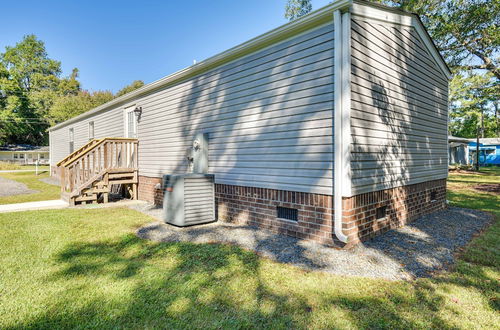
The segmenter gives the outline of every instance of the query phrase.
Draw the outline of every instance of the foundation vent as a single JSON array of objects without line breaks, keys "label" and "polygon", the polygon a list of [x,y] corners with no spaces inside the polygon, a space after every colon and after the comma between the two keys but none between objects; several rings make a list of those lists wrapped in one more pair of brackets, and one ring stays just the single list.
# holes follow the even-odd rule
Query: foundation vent
[{"label": "foundation vent", "polygon": [[293,208],[282,207],[278,206],[277,209],[277,217],[283,219],[291,220],[294,221],[298,221],[298,210]]},{"label": "foundation vent", "polygon": [[386,215],[387,206],[381,206],[383,207],[378,207],[376,210],[376,219],[379,220],[383,219],[387,216]]}]

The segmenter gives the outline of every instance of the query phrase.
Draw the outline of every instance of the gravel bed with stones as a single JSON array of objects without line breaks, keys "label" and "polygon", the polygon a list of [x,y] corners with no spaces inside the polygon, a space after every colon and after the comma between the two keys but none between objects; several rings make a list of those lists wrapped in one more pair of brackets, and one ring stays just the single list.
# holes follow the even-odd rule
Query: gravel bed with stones
[{"label": "gravel bed with stones", "polygon": [[0,197],[17,195],[28,194],[36,193],[37,191],[29,189],[25,184],[12,180],[6,178],[0,177]]},{"label": "gravel bed with stones", "polygon": [[[219,243],[232,244],[254,251],[259,255],[279,262],[291,264],[309,270],[318,270],[340,275],[369,277],[393,280],[410,279],[429,276],[434,272],[444,269],[454,262],[454,253],[472,239],[473,235],[485,227],[492,219],[490,214],[479,211],[452,207],[420,218],[405,227],[393,230],[348,250],[329,248],[316,243],[297,239],[246,226],[233,225],[220,222],[191,227],[179,228],[158,221],[141,228],[136,232],[139,237],[155,241],[168,242]],[[131,207],[160,220],[162,209],[146,205],[136,205]]]}]

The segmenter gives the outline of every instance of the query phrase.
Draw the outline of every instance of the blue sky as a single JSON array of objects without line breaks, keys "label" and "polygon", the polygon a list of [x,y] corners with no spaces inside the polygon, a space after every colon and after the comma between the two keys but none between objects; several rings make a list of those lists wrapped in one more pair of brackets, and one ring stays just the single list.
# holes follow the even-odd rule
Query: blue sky
[{"label": "blue sky", "polygon": [[[0,52],[4,51],[6,45],[13,45],[22,39],[23,35],[34,34],[45,42],[48,53],[51,58],[61,61],[64,75],[68,75],[75,66],[80,70],[80,80],[86,90],[110,90],[114,92],[137,78],[148,83],[192,64],[194,60],[200,61],[285,23],[283,16],[286,0],[265,0],[145,1],[113,1],[103,0],[99,1],[47,0],[42,1],[19,0],[1,2],[2,17],[0,24]],[[329,4],[329,0],[313,0],[313,10]]]}]

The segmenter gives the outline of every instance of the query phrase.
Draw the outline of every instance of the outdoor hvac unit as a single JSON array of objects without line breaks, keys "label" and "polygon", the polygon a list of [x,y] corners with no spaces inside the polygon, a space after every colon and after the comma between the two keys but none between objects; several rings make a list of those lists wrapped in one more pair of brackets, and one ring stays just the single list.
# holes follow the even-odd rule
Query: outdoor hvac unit
[{"label": "outdoor hvac unit", "polygon": [[182,227],[211,222],[215,221],[214,174],[207,174],[189,173],[191,174],[171,175],[164,175],[163,180],[164,194],[164,219],[166,223]]}]

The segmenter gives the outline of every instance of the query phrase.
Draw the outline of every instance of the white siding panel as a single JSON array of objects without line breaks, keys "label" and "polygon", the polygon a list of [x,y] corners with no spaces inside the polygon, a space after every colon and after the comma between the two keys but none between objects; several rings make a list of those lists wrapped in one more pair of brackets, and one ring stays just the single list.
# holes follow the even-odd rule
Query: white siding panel
[{"label": "white siding panel", "polygon": [[417,34],[412,32],[412,28],[387,26],[383,23],[371,21],[367,22],[360,18],[354,18],[352,26],[352,93],[351,132],[352,136],[351,155],[351,173],[353,194],[358,194],[443,178],[447,177],[447,80],[440,72],[423,46]]},{"label": "white siding panel", "polygon": [[[209,133],[209,172],[214,173],[216,182],[220,183],[317,193],[332,194],[333,144],[333,24],[327,24],[211,70],[195,77],[147,94],[135,101],[144,110],[138,125],[139,151],[139,175],[156,177],[166,174],[185,172],[187,168],[186,151],[197,132]],[[123,136],[123,107],[109,110],[80,122],[51,132],[51,136],[58,137],[54,143],[55,162],[66,156],[69,150],[67,136],[69,128],[75,127],[75,149],[87,142],[87,121],[95,121],[95,137],[112,136]]]},{"label": "white siding panel", "polygon": [[97,114],[93,116],[50,132],[51,151],[54,155],[51,155],[51,161],[54,166],[59,161],[69,154],[69,129],[74,128],[74,148],[76,150],[88,142],[89,138],[88,133],[88,124],[90,121],[94,121],[94,138],[113,137],[123,137],[124,133],[123,114],[121,107]]}]

